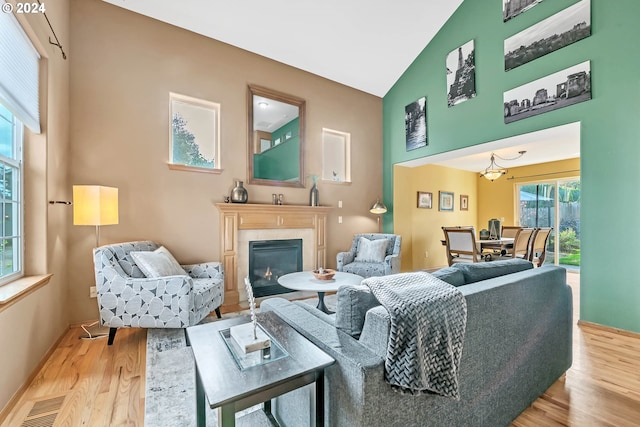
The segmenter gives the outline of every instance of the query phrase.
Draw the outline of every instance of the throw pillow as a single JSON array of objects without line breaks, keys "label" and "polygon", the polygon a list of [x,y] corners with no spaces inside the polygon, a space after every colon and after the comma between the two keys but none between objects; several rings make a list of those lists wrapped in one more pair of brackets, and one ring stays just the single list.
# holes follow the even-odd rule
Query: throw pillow
[{"label": "throw pillow", "polygon": [[515,258],[516,259],[476,263],[456,263],[451,267],[459,270],[463,273],[466,285],[472,283],[526,270],[533,268],[533,263],[526,260]]},{"label": "throw pillow", "polygon": [[430,273],[435,277],[456,287],[460,286],[465,285],[465,277],[462,271],[456,268],[450,267],[446,267]]},{"label": "throw pillow", "polygon": [[161,247],[152,252],[150,251],[133,251],[129,253],[139,268],[147,278],[154,278],[177,275],[184,275],[188,274],[184,270],[168,250],[163,245]]},{"label": "throw pillow", "polygon": [[335,321],[335,327],[357,339],[359,338],[363,328],[367,311],[372,308],[381,305],[367,286],[359,285],[345,285],[338,288]]},{"label": "throw pillow", "polygon": [[384,261],[389,240],[387,239],[370,240],[364,237],[360,237],[355,259],[356,262],[377,262],[379,263]]}]

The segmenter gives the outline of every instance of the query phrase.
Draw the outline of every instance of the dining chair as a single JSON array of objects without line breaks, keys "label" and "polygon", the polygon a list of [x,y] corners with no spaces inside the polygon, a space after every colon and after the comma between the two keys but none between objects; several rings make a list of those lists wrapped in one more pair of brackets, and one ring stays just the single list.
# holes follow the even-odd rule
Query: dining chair
[{"label": "dining chair", "polygon": [[529,254],[529,260],[533,262],[536,267],[540,267],[544,262],[546,255],[546,249],[548,240],[551,233],[554,227],[547,227],[545,228],[537,228],[533,237]]},{"label": "dining chair", "polygon": [[530,246],[532,239],[532,237],[536,229],[534,228],[519,228],[513,238],[514,240],[512,246],[503,250],[501,256],[493,257],[494,260],[500,260],[518,258],[529,260],[530,252]]},{"label": "dining chair", "polygon": [[448,265],[450,266],[455,263],[466,262],[471,262],[475,263],[480,261],[484,258],[476,246],[475,231],[473,227],[442,227],[445,237],[445,242]]},{"label": "dining chair", "polygon": [[537,230],[534,228],[520,228],[515,234],[513,247],[510,251],[511,258],[515,258],[530,259],[530,246],[534,232]]},{"label": "dining chair", "polygon": [[523,228],[522,226],[507,226],[503,225],[501,228],[501,237],[506,238],[513,238],[515,239],[517,232]]}]

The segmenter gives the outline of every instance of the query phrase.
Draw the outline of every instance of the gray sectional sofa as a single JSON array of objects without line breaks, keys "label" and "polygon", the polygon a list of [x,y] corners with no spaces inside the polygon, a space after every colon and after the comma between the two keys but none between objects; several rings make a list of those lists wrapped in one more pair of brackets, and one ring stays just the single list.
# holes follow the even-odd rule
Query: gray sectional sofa
[{"label": "gray sectional sofa", "polygon": [[[389,314],[364,287],[345,287],[338,291],[337,314],[327,315],[304,303],[275,298],[262,301],[261,310],[275,312],[306,337],[337,361],[325,370],[325,426],[459,426],[488,427],[507,426],[570,367],[572,360],[572,293],[566,282],[566,272],[562,267],[548,266],[534,269],[530,262],[521,259],[488,263],[458,264],[432,274],[457,287],[465,297],[467,305],[467,322],[459,374],[460,401],[433,394],[409,395],[394,391],[384,378],[384,364],[390,325]],[[309,394],[313,389],[307,388],[278,398],[273,406],[282,424],[296,426],[310,417]]]}]

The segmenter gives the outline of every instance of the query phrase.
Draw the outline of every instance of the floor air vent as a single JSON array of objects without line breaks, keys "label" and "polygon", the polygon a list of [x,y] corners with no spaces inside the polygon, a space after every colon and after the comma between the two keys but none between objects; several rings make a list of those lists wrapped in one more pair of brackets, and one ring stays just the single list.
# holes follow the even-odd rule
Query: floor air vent
[{"label": "floor air vent", "polygon": [[52,427],[61,408],[66,396],[60,396],[41,400],[35,402],[31,410],[23,422],[20,427]]}]

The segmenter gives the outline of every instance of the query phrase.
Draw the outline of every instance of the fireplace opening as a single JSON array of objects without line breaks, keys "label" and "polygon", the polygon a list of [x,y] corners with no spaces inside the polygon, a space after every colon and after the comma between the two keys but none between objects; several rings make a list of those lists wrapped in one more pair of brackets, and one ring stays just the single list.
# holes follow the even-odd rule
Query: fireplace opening
[{"label": "fireplace opening", "polygon": [[293,291],[278,284],[278,278],[286,274],[294,272],[302,271],[302,239],[290,239],[288,240],[273,240],[253,241],[249,242],[249,276],[255,297],[260,297],[290,292]]}]

